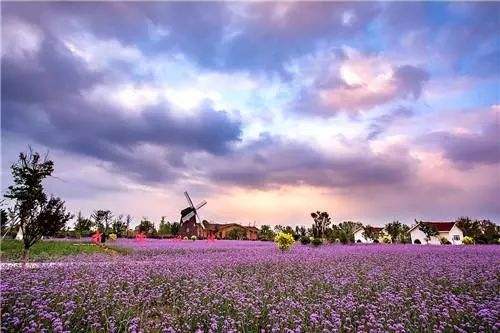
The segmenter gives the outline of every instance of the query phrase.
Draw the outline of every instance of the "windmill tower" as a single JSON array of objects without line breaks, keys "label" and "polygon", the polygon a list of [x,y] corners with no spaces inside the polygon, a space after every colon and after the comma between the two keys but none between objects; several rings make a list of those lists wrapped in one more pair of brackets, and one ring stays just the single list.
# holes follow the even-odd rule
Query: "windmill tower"
[{"label": "windmill tower", "polygon": [[189,237],[193,235],[199,237],[201,236],[198,230],[198,226],[201,226],[202,230],[206,228],[203,222],[199,217],[198,210],[208,203],[204,200],[195,206],[189,195],[186,190],[184,193],[189,206],[181,211],[180,230],[181,235]]}]

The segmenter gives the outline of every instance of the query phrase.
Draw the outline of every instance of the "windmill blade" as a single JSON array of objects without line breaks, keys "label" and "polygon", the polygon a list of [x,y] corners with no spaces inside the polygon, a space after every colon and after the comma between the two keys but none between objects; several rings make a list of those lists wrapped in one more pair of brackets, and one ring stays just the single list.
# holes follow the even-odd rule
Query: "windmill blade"
[{"label": "windmill blade", "polygon": [[189,220],[194,216],[195,216],[195,211],[193,211],[189,213],[182,217],[182,222],[190,221]]},{"label": "windmill blade", "polygon": [[195,209],[195,208],[191,199],[189,196],[188,192],[186,191],[185,190],[184,194],[191,208]]},{"label": "windmill blade", "polygon": [[199,216],[195,211],[196,218],[199,224],[200,224],[203,229],[205,229],[205,227],[203,223],[199,217]]},{"label": "windmill blade", "polygon": [[195,209],[197,210],[201,208],[202,207],[207,204],[207,201],[203,200],[202,202],[197,205]]}]

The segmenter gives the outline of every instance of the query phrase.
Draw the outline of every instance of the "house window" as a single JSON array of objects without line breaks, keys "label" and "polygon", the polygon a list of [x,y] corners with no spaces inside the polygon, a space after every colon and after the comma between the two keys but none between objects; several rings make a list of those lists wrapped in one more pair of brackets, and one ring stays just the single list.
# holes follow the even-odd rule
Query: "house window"
[{"label": "house window", "polygon": [[453,235],[453,240],[457,241],[460,240],[460,236],[458,235]]}]

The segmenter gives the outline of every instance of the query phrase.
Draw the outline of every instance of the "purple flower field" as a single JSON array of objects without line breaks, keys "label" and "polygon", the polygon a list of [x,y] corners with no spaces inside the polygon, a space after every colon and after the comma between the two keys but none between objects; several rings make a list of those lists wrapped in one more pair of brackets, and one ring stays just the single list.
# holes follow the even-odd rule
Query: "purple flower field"
[{"label": "purple flower field", "polygon": [[500,328],[500,246],[416,246],[412,245],[324,246],[317,248],[295,245],[290,252],[280,253],[272,243],[227,241],[188,241],[146,240],[143,244],[132,240],[119,240],[115,245],[132,249],[132,254],[111,256],[102,255],[80,256],[64,259],[64,264],[50,267],[22,268],[11,267],[2,269],[1,289],[2,331],[9,332],[71,331],[116,332],[352,332],[498,332]]}]

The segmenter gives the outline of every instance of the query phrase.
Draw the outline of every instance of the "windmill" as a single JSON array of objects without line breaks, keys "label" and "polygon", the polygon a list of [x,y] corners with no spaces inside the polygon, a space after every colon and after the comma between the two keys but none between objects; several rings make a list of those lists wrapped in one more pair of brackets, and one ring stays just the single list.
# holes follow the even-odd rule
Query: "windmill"
[{"label": "windmill", "polygon": [[195,218],[195,223],[196,223],[200,224],[203,229],[205,229],[205,227],[198,214],[198,210],[208,203],[204,200],[197,205],[195,207],[187,191],[185,191],[184,194],[187,200],[189,207],[181,211],[181,222],[183,223]]}]

